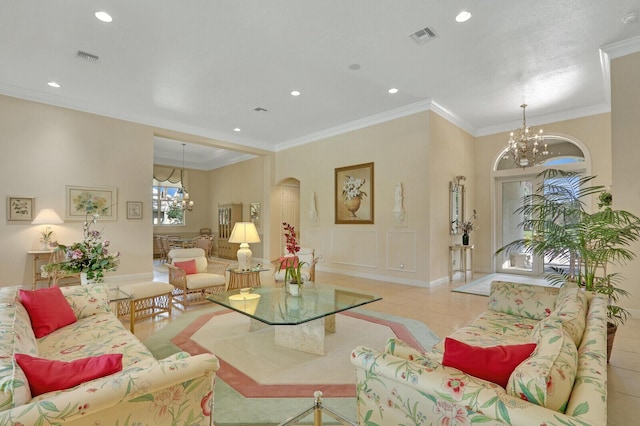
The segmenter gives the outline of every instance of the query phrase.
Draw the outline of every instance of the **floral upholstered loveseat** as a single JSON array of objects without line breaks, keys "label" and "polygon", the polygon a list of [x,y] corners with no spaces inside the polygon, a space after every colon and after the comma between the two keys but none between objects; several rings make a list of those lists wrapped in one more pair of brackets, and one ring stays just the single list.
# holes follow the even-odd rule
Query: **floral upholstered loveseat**
[{"label": "floral upholstered loveseat", "polygon": [[[356,368],[358,419],[359,425],[503,425],[606,425],[607,391],[606,315],[607,301],[605,296],[587,293],[568,284],[559,289],[532,285],[493,281],[487,310],[468,325],[458,330],[427,353],[421,353],[397,339],[390,339],[383,352],[360,346],[353,350],[351,359]],[[518,348],[531,343],[537,344],[506,373],[504,386],[463,372],[500,368],[510,360],[494,362],[484,356],[486,351],[494,351],[499,344],[501,353],[507,353],[507,347]],[[461,369],[452,367],[452,341],[471,345],[454,364]]]},{"label": "floral upholstered loveseat", "polygon": [[[147,348],[132,334],[123,325],[109,309],[107,285],[102,284],[62,288],[61,291],[77,320],[39,338],[35,336],[31,321],[35,311],[27,311],[18,287],[0,287],[0,425],[187,425],[212,425],[214,377],[219,365],[217,358],[209,354],[194,356],[182,352],[161,360],[156,360]],[[118,359],[122,353],[121,371],[85,382],[67,389],[47,392],[34,397],[27,375],[16,360],[25,356],[35,357],[39,362],[84,360],[99,355]]]}]

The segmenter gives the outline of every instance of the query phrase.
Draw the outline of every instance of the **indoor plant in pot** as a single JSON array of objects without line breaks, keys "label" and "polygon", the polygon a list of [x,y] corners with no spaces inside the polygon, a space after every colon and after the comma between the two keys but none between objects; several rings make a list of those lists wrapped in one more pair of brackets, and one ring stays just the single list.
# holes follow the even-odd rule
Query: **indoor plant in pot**
[{"label": "indoor plant in pot", "polygon": [[302,274],[302,267],[307,264],[305,261],[300,262],[297,257],[284,257],[280,264],[279,270],[285,269],[285,275],[284,279],[287,290],[287,292],[293,296],[297,296],[300,295],[302,285],[304,281],[304,277]]},{"label": "indoor plant in pot", "polygon": [[[560,284],[568,280],[576,282],[586,290],[604,294],[609,298],[608,313],[609,355],[617,326],[623,324],[628,316],[628,312],[618,304],[621,297],[627,296],[628,292],[619,286],[622,278],[619,273],[608,270],[609,265],[622,265],[636,257],[628,247],[640,238],[640,218],[626,210],[614,210],[612,206],[613,196],[603,185],[592,185],[593,176],[582,176],[575,172],[548,169],[538,175],[543,180],[534,193],[524,196],[521,205],[515,212],[526,218],[518,225],[532,231],[530,235],[512,242],[499,249],[496,253],[525,251],[552,261],[556,260],[569,266],[565,268],[555,268],[548,278],[553,284]],[[598,209],[588,209],[587,201],[598,199]]]}]

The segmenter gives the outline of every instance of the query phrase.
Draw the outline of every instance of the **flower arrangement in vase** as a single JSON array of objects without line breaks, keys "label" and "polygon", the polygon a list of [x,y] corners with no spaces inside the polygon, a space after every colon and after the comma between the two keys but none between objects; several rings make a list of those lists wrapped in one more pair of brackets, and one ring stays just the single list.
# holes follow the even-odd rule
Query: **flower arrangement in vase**
[{"label": "flower arrangement in vase", "polygon": [[477,229],[474,223],[475,220],[477,220],[477,213],[474,208],[473,213],[470,219],[461,223],[460,227],[463,232],[462,238],[464,246],[469,244],[469,235],[473,230]]},{"label": "flower arrangement in vase", "polygon": [[91,226],[98,222],[99,214],[87,214],[83,226],[83,240],[68,246],[62,245],[58,245],[57,250],[62,250],[66,253],[64,262],[46,264],[44,270],[48,273],[58,270],[70,273],[85,273],[88,281],[95,282],[103,282],[104,278],[104,273],[117,270],[119,263],[119,252],[110,252],[107,247],[111,244],[108,240],[103,241],[101,232],[96,230],[92,230]]},{"label": "flower arrangement in vase", "polygon": [[285,240],[287,252],[292,256],[286,256],[281,258],[278,270],[279,273],[283,268],[285,272],[284,280],[290,294],[295,295],[299,294],[300,287],[303,283],[303,277],[300,270],[307,262],[299,262],[296,253],[300,251],[300,247],[297,241],[297,235],[293,226],[285,222],[283,222]]}]

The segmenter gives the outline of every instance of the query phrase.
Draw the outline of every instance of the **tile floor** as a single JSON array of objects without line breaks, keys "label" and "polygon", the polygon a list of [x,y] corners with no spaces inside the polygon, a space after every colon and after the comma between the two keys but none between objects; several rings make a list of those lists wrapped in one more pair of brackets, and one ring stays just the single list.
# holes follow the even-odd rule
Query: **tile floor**
[{"label": "tile floor", "polygon": [[[427,289],[424,288],[353,277],[318,271],[316,279],[321,282],[364,290],[383,296],[383,300],[367,305],[366,309],[407,317],[424,322],[433,331],[439,336],[443,337],[467,323],[486,309],[487,297],[454,292],[449,290],[465,283],[457,281]],[[640,318],[633,318],[618,329],[608,370],[608,426],[626,426],[637,422],[635,407],[640,406]],[[172,318],[162,317],[142,321],[136,324],[135,333],[142,341],[183,312],[178,309],[173,309]],[[264,286],[274,283],[270,272],[266,272],[260,275]],[[166,276],[159,272],[155,280],[166,281]],[[189,311],[199,309],[207,304],[190,307]]]}]

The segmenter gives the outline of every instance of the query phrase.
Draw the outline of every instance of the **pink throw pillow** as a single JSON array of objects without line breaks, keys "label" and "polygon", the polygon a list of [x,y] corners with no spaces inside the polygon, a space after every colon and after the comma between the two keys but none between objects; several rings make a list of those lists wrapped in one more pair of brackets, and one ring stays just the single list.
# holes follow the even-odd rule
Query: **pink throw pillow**
[{"label": "pink throw pillow", "polygon": [[78,321],[71,307],[58,286],[53,287],[40,289],[32,291],[26,290],[20,290],[20,297],[23,304],[29,315],[34,333],[35,337],[39,338],[45,336],[58,329]]},{"label": "pink throw pillow", "polygon": [[512,373],[519,364],[529,357],[536,348],[536,344],[532,343],[517,345],[510,345],[487,347],[482,347],[472,346],[454,339],[446,338],[444,354],[442,365],[455,368],[465,373],[497,384],[505,389]]},{"label": "pink throw pillow", "polygon": [[16,353],[15,359],[27,378],[33,397],[44,393],[71,388],[85,382],[112,374],[122,370],[122,354],[109,354],[79,359],[69,362],[44,359],[24,354]]},{"label": "pink throw pillow", "polygon": [[296,267],[297,268],[299,260],[297,256],[284,256],[279,258],[280,266],[281,264],[280,269],[284,269],[290,266]]},{"label": "pink throw pillow", "polygon": [[175,261],[174,266],[178,267],[184,270],[186,274],[187,275],[196,274],[197,272],[196,263],[195,259],[192,259],[192,260],[180,262],[176,262]]}]

